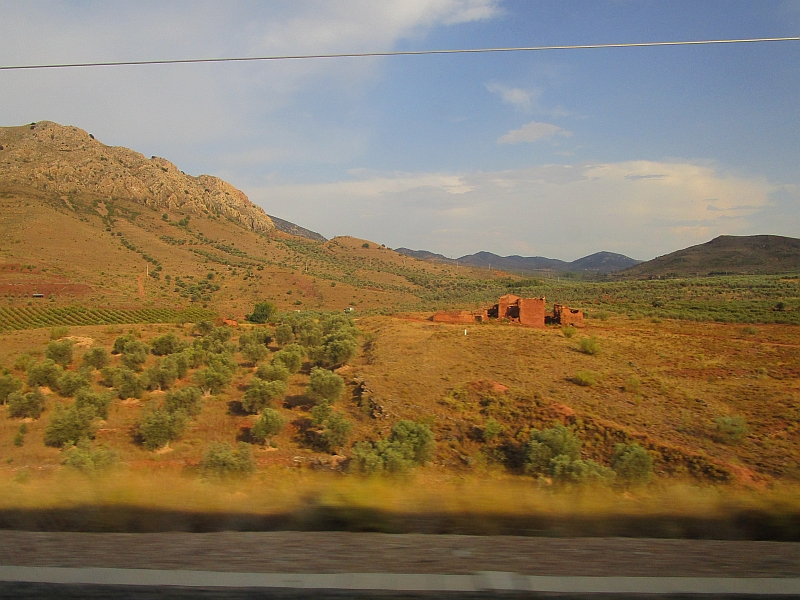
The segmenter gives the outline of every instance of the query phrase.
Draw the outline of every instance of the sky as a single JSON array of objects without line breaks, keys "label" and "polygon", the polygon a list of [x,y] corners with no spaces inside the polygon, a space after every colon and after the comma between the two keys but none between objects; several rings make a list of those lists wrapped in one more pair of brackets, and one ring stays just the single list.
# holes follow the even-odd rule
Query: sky
[{"label": "sky", "polygon": [[[0,127],[47,120],[83,128],[104,142],[167,158],[188,174],[215,174],[242,190],[265,211],[330,237],[347,234],[395,247],[429,250],[453,257],[481,251],[572,260],[602,250],[645,260],[723,235],[777,234],[800,238],[800,41],[749,44],[630,48],[181,65],[106,67],[0,72]],[[800,36],[800,0],[414,0],[158,1],[0,0],[0,61],[1,65],[221,57]]]}]

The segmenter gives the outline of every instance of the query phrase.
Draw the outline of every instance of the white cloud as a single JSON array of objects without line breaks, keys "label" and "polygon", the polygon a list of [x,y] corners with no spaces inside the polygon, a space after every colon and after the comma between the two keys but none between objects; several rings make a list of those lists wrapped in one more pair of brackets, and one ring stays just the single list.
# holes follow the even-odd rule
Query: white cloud
[{"label": "white cloud", "polygon": [[[433,28],[490,19],[502,13],[499,0],[406,0],[402,2],[366,0],[335,1],[312,0],[272,3],[194,1],[115,3],[29,0],[23,3],[3,3],[0,25],[0,54],[3,64],[24,64],[255,55],[355,52],[365,50],[391,50],[400,40],[422,37]],[[385,63],[369,60],[290,61],[279,63],[135,67],[4,72],[0,86],[1,126],[47,119],[88,129],[104,141],[134,147],[146,153],[175,156],[179,151],[191,154],[193,145],[237,141],[239,151],[253,139],[269,135],[268,146],[283,145],[285,139],[271,134],[269,118],[285,107],[293,109],[297,99],[321,88],[340,97],[357,96]],[[342,133],[322,130],[307,144],[311,149],[321,138],[333,138]]]},{"label": "white cloud", "polygon": [[533,105],[534,99],[539,97],[540,93],[536,90],[530,91],[519,88],[509,87],[496,83],[488,83],[484,85],[488,91],[492,93],[499,93],[504,103],[513,105],[517,109],[525,111],[530,111]]},{"label": "white cloud", "polygon": [[541,139],[549,139],[556,135],[561,136],[572,136],[571,132],[553,124],[533,121],[518,129],[512,130],[497,139],[497,144],[516,144],[537,141]]},{"label": "white cloud", "polygon": [[485,250],[506,254],[520,253],[573,259],[601,250],[616,251],[643,260],[722,235],[751,233],[776,192],[787,189],[764,180],[727,173],[714,166],[687,162],[630,161],[615,163],[543,166],[510,171],[457,173],[377,173],[358,170],[349,180],[314,184],[278,184],[244,189],[252,199],[273,213],[330,236],[350,234],[395,246],[422,248],[454,256]]}]

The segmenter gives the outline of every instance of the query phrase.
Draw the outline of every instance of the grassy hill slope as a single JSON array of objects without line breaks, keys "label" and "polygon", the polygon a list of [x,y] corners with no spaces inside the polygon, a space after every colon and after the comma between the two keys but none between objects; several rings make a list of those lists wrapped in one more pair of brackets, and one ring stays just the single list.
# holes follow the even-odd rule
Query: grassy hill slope
[{"label": "grassy hill slope", "polygon": [[706,243],[680,250],[637,265],[622,271],[619,275],[626,277],[645,278],[679,276],[734,274],[762,274],[795,273],[800,272],[800,239],[771,235],[757,235],[753,236],[720,236]]}]

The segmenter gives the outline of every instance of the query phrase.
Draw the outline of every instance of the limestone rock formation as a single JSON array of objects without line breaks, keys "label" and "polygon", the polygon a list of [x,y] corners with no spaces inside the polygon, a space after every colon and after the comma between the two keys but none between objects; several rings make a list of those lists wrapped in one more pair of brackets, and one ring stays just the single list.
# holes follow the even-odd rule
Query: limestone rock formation
[{"label": "limestone rock formation", "polygon": [[186,175],[166,159],[155,157],[148,159],[143,155],[127,148],[106,146],[80,128],[43,121],[25,126],[0,128],[0,182],[11,187],[29,187],[66,198],[72,195],[85,195],[108,199],[127,199],[158,210],[171,210],[193,213],[210,213],[229,218],[255,231],[268,231],[276,226],[261,208],[253,204],[244,193],[219,178],[207,175],[194,176]]}]

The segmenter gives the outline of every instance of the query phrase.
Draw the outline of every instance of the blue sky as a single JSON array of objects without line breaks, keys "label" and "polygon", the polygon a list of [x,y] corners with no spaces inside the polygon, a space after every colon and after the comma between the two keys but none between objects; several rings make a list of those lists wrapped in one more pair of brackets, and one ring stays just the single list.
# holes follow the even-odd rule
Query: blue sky
[{"label": "blue sky", "polygon": [[[189,174],[216,174],[243,190],[266,211],[327,235],[356,235],[395,247],[422,248],[453,256],[485,250],[501,254],[541,255],[570,260],[603,249],[645,260],[723,234],[800,234],[800,41],[716,46],[640,48],[201,65],[103,68],[0,73],[0,126],[48,120],[83,127],[104,142],[167,158]],[[800,0],[581,0],[464,0],[225,2],[0,2],[0,62],[5,64],[546,45],[793,36],[800,36]]]}]

